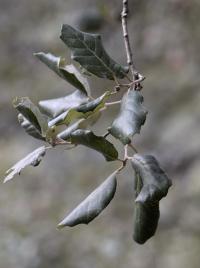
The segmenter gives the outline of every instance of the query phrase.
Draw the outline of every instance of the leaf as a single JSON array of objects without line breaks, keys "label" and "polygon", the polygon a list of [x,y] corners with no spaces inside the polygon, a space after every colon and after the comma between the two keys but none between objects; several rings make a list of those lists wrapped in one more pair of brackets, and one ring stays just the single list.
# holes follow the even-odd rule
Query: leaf
[{"label": "leaf", "polygon": [[88,101],[88,99],[85,94],[81,93],[81,92],[77,90],[74,92],[64,97],[53,99],[40,101],[39,104],[42,110],[50,116],[52,117],[56,117],[69,109],[74,108]]},{"label": "leaf", "polygon": [[125,77],[125,76],[128,71],[128,67],[120,65],[110,58],[106,52],[102,44],[101,37],[99,34],[93,34],[82,32],[66,24],[62,26],[61,37],[62,41],[71,49],[72,53],[72,59],[78,62],[84,68],[91,73],[101,78],[107,78],[112,80],[116,77],[121,79]]},{"label": "leaf", "polygon": [[28,134],[33,137],[37,139],[44,140],[46,139],[43,137],[42,136],[38,130],[21,114],[18,114],[18,120],[22,128],[23,127],[24,129],[27,133]]},{"label": "leaf", "polygon": [[14,108],[18,110],[36,129],[41,133],[42,137],[45,137],[47,130],[48,132],[48,128],[47,117],[43,114],[41,113],[38,107],[31,102],[29,98],[25,97],[21,97],[23,98],[15,98],[13,102],[13,104]]},{"label": "leaf", "polygon": [[110,175],[106,180],[83,201],[62,221],[58,224],[58,228],[62,228],[66,226],[70,226],[72,227],[79,224],[87,224],[90,222],[100,214],[108,205],[113,198],[116,191],[117,182],[116,178],[116,174],[117,172],[116,171]]},{"label": "leaf", "polygon": [[56,126],[64,124],[68,125],[73,121],[76,119],[81,118],[86,118],[92,114],[95,113],[105,106],[105,103],[108,98],[110,95],[109,91],[108,91],[103,94],[103,95],[96,99],[88,102],[88,103],[83,104],[75,108],[72,108],[61,114],[57,117],[53,119],[49,122],[49,127],[56,125]]},{"label": "leaf", "polygon": [[160,167],[158,162],[154,156],[150,155],[145,155],[135,154],[132,159],[132,165],[133,167],[140,176],[142,180],[143,186],[140,193],[137,198],[136,202],[146,203],[147,202],[153,202],[158,201],[167,195],[169,187],[173,184],[166,174]]},{"label": "leaf", "polygon": [[40,163],[43,157],[45,156],[46,150],[45,146],[43,146],[38,148],[29,154],[24,158],[18,162],[12,167],[8,170],[6,172],[7,175],[4,180],[4,183],[12,179],[16,174],[20,174],[21,172],[21,170],[30,165],[34,166],[38,166]]},{"label": "leaf", "polygon": [[57,137],[61,139],[66,140],[66,141],[70,139],[70,137],[71,133],[78,129],[84,129],[91,125],[92,125],[97,122],[98,119],[100,118],[101,114],[98,110],[97,112],[88,117],[89,118],[83,119],[83,118],[74,123],[63,131],[58,134]]},{"label": "leaf", "polygon": [[103,137],[94,135],[93,131],[87,130],[78,129],[70,134],[70,141],[74,144],[80,144],[86,146],[99,152],[102,153],[107,161],[115,161],[118,157],[118,153],[113,144],[108,141]]},{"label": "leaf", "polygon": [[[143,244],[150,238],[155,234],[157,227],[160,214],[159,209],[159,202],[147,203],[136,202],[134,212],[134,227],[133,238],[137,243],[142,244]],[[136,197],[137,197],[141,190],[142,184],[142,182],[140,176],[137,176]]]},{"label": "leaf", "polygon": [[137,133],[140,133],[141,126],[145,123],[147,112],[147,111],[142,105],[143,101],[143,97],[139,91],[131,90],[125,94],[122,100],[121,106],[119,114],[112,124],[112,125],[108,130],[114,137],[120,140],[123,144],[127,144],[131,142],[131,137]]},{"label": "leaf", "polygon": [[155,234],[157,227],[160,213],[159,212],[159,201],[167,195],[169,187],[172,185],[171,181],[160,167],[156,159],[151,155],[143,155],[135,154],[132,159],[132,165],[136,173],[136,198],[135,200],[136,204],[135,208],[134,225],[134,232],[133,237],[135,241],[141,244],[145,243],[147,240]]},{"label": "leaf", "polygon": [[82,92],[87,95],[90,94],[90,90],[89,85],[86,78],[80,73],[74,65],[67,65],[66,60],[66,59],[61,57],[57,57],[50,53],[46,53],[40,52],[34,54],[35,56],[52,70],[58,75],[65,80],[78,89]]}]

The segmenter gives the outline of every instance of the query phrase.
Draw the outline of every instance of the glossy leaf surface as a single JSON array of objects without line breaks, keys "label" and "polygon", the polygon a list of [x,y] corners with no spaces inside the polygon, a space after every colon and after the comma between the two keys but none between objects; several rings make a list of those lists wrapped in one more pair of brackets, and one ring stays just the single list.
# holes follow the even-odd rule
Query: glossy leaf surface
[{"label": "glossy leaf surface", "polygon": [[139,91],[131,90],[125,94],[122,100],[121,106],[119,114],[113,122],[111,127],[108,129],[111,134],[116,138],[120,140],[123,144],[127,144],[131,142],[131,137],[137,133],[140,133],[141,126],[145,123],[147,112],[147,110],[143,107],[142,102],[143,104],[143,97]]},{"label": "glossy leaf surface", "polygon": [[58,228],[62,228],[66,226],[72,226],[70,227],[80,224],[87,224],[90,222],[100,214],[108,205],[113,198],[116,191],[117,182],[116,179],[116,172],[114,172],[97,188],[68,215],[60,224],[59,222]]},{"label": "glossy leaf surface", "polygon": [[72,59],[78,62],[85,69],[89,72],[99,77],[103,78],[107,78],[112,80],[116,77],[121,79],[125,76],[128,71],[128,67],[121,66],[109,57],[104,48],[101,40],[101,36],[97,34],[93,34],[82,32],[66,24],[62,26],[61,38],[66,45],[71,49],[72,53]]},{"label": "glossy leaf surface", "polygon": [[30,165],[34,166],[38,166],[40,163],[43,157],[45,156],[46,150],[45,146],[43,146],[38,148],[29,154],[24,158],[18,162],[6,172],[7,176],[5,177],[4,182],[6,182],[12,179],[16,174],[20,174],[21,172],[21,170]]}]

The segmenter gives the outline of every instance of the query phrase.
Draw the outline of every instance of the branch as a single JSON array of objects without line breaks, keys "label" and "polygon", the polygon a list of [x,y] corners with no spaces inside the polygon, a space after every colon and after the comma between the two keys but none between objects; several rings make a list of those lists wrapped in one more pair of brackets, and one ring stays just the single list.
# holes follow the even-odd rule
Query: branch
[{"label": "branch", "polygon": [[[123,0],[123,9],[121,15],[122,27],[124,40],[126,52],[127,60],[127,62],[130,68],[133,79],[134,85],[135,83],[135,81],[139,79],[140,81],[144,80],[144,77],[136,71],[136,69],[133,62],[133,57],[131,49],[129,37],[127,24],[128,10],[128,0]],[[141,87],[140,82],[139,82],[134,86],[139,90],[141,89]]]}]

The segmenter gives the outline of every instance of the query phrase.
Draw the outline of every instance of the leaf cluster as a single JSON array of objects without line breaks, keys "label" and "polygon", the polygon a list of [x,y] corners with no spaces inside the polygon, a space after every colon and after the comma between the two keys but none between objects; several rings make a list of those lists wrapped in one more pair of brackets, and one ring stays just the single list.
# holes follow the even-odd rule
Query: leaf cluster
[{"label": "leaf cluster", "polygon": [[[134,135],[140,133],[141,129],[145,122],[147,114],[147,110],[143,105],[143,98],[138,85],[134,86],[134,81],[131,80],[128,74],[129,68],[119,64],[110,57],[104,49],[100,35],[82,32],[68,25],[63,25],[61,32],[61,39],[71,51],[71,61],[70,65],[65,58],[56,56],[50,53],[39,52],[34,55],[61,78],[68,82],[74,87],[74,91],[60,98],[52,99],[42,100],[36,105],[27,97],[17,97],[13,102],[13,106],[18,112],[18,119],[21,126],[26,132],[29,135],[44,142],[44,146],[38,148],[31,153],[8,170],[4,182],[12,179],[16,174],[20,174],[25,167],[30,165],[35,166],[39,165],[48,150],[59,145],[64,145],[67,149],[71,149],[76,146],[82,145],[97,151],[103,155],[106,161],[119,161],[122,165],[115,171],[68,215],[64,219],[57,227],[62,228],[66,226],[74,226],[78,224],[87,224],[99,215],[107,206],[113,198],[116,191],[117,183],[117,176],[124,167],[129,159],[134,170],[133,175],[133,180],[135,180],[135,207],[134,232],[133,237],[136,242],[143,243],[155,234],[159,217],[159,203],[161,199],[167,195],[171,182],[154,157],[150,155],[141,155],[135,152],[132,142]],[[119,113],[107,129],[106,134],[98,136],[91,130],[91,126],[97,123],[102,113],[112,105],[120,103]],[[109,89],[97,98],[93,98],[93,91],[90,86],[86,75],[94,75],[100,78],[114,80],[115,84],[114,88]],[[108,140],[109,134],[118,140],[124,147],[124,158],[121,159],[115,145]],[[119,90],[125,90],[123,98],[116,102],[112,102],[112,96],[117,95]],[[128,156],[128,148],[134,149],[134,156]],[[120,83],[120,79],[127,79],[127,84]],[[79,69],[72,63],[75,61],[79,63]]]}]

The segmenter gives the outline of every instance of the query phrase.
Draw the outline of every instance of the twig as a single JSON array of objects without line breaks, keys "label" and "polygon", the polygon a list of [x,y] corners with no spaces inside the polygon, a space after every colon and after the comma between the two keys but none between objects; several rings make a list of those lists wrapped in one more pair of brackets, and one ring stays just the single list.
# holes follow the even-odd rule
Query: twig
[{"label": "twig", "polygon": [[[127,60],[127,62],[130,68],[133,79],[133,81],[135,81],[139,79],[139,77],[142,77],[143,80],[143,76],[140,75],[136,69],[133,62],[133,58],[131,49],[129,37],[127,24],[128,10],[128,0],[123,0],[123,9],[121,15],[122,27],[124,40],[126,52]],[[141,89],[140,83],[138,83],[135,88],[140,89]]]},{"label": "twig", "polygon": [[105,103],[105,106],[110,106],[114,105],[119,104],[121,103],[121,99],[120,101],[117,101]]}]

